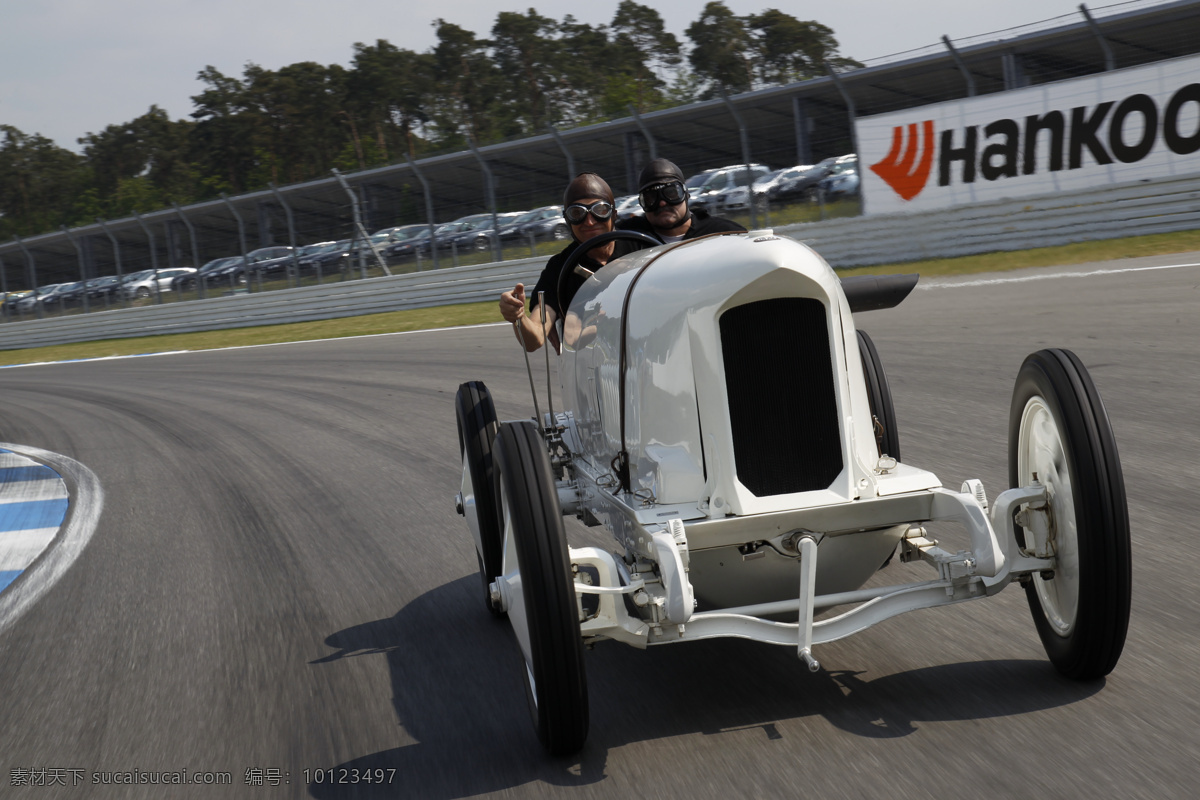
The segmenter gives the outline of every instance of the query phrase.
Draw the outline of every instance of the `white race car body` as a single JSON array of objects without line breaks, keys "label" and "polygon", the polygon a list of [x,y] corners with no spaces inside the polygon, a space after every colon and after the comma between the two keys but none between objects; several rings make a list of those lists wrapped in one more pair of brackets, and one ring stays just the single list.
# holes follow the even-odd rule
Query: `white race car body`
[{"label": "white race car body", "polygon": [[[586,736],[586,689],[579,643],[612,639],[639,647],[716,637],[737,637],[794,647],[813,672],[819,669],[811,647],[847,636],[901,613],[995,595],[1014,580],[1026,584],[1039,633],[1059,672],[1079,679],[1107,674],[1121,653],[1129,608],[1128,523],[1120,465],[1106,413],[1083,364],[1068,350],[1042,350],[1025,359],[1010,408],[1010,474],[1013,486],[990,503],[979,480],[948,491],[933,473],[899,461],[890,393],[871,338],[856,330],[852,312],[892,306],[916,284],[840,278],[806,245],[764,230],[660,245],[619,258],[585,280],[561,323],[560,407],[536,420],[496,424],[491,396],[480,382],[463,383],[456,399],[464,474],[457,502],[475,539],[489,610],[509,618],[525,658],[535,726],[551,753],[573,752]],[[900,561],[924,561],[937,572],[931,581],[866,586],[899,549]],[[619,548],[568,547],[562,521],[566,514],[609,529]],[[955,521],[966,531],[969,548],[950,552],[926,535],[925,522]],[[839,615],[816,620],[817,610],[847,606]]]},{"label": "white race car body", "polygon": [[[935,475],[900,463],[882,473],[852,317],[837,275],[814,251],[795,241],[763,232],[688,242],[634,253],[594,276],[578,291],[566,318],[561,372],[568,446],[594,480],[617,479],[613,464],[627,451],[632,495],[658,519],[713,520],[823,507],[940,486]],[[781,535],[773,517],[765,517],[756,537],[753,525],[737,524],[738,533],[726,541],[708,524],[704,543],[716,551],[705,557],[692,536],[690,577],[702,607],[721,607],[793,596],[798,578],[796,555],[766,547],[750,561],[724,551]],[[851,553],[854,569],[836,568],[836,561],[822,558],[817,593],[842,592],[858,588],[894,550],[906,527],[891,526],[857,538],[867,554]],[[598,519],[610,516],[606,493],[597,492],[583,506]],[[622,337],[627,350],[622,392]],[[848,550],[829,541],[823,550]],[[621,396],[627,398],[622,432]]]}]

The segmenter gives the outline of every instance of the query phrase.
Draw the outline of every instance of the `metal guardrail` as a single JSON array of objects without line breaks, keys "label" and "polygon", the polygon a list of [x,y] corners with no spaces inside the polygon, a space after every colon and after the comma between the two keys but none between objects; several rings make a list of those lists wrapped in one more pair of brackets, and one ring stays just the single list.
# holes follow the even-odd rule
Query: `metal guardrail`
[{"label": "metal guardrail", "polygon": [[[1126,184],[1095,190],[965,206],[935,212],[845,218],[776,228],[777,232],[808,243],[836,268],[1024,249],[1146,234],[1200,229],[1200,174],[1167,180]],[[535,258],[298,288],[10,323],[0,327],[0,349],[17,349],[75,342],[298,322],[495,299],[518,281],[533,284],[547,259]]]},{"label": "metal guardrail", "polygon": [[67,343],[302,322],[493,299],[517,282],[534,283],[547,259],[538,258],[350,281],[258,293],[234,294],[204,299],[16,322],[0,326],[0,349],[30,348]]}]

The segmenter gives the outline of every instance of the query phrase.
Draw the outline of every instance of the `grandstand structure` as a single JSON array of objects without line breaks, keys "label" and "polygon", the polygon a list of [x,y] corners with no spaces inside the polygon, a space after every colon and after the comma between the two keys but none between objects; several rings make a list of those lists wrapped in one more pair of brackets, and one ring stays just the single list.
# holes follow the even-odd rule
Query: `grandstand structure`
[{"label": "grandstand structure", "polygon": [[50,283],[155,268],[192,265],[274,244],[298,245],[351,237],[354,232],[410,223],[437,224],[471,213],[524,210],[558,202],[562,188],[573,174],[586,170],[605,175],[618,195],[635,192],[634,180],[642,165],[652,157],[670,157],[689,175],[711,167],[753,162],[781,168],[854,151],[854,118],[990,94],[1200,53],[1200,0],[1155,3],[1133,0],[1032,24],[877,59],[860,69],[650,113],[638,114],[576,129],[548,130],[540,135],[188,206],[0,243],[1,289],[11,291]]}]

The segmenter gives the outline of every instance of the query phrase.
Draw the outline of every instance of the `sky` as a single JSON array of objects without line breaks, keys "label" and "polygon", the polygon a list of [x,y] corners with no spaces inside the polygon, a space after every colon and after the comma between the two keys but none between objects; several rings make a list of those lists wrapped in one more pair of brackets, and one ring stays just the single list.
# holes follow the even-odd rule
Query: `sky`
[{"label": "sky", "polygon": [[[610,24],[620,0],[592,0],[584,3],[553,0],[441,0],[431,5],[411,0],[362,0],[341,4],[321,0],[0,0],[0,123],[45,136],[62,147],[79,151],[78,138],[139,117],[155,104],[175,119],[186,118],[194,108],[190,98],[203,89],[196,74],[208,65],[239,79],[247,62],[272,70],[301,61],[349,64],[355,43],[385,39],[399,47],[424,53],[436,44],[433,22],[440,17],[486,38],[498,12],[533,10],[559,21],[569,14],[590,25]],[[955,41],[1058,18],[1061,25],[1080,19],[1079,0],[905,0],[837,0],[827,3],[786,0],[724,0],[733,13],[746,16],[774,7],[802,20],[815,20],[833,29],[843,55],[863,61],[939,44],[943,33]],[[642,4],[657,8],[669,30],[684,42],[684,30],[701,15],[706,0],[645,0]],[[1088,5],[1096,17],[1157,4],[1157,0],[1138,0],[1117,4],[1110,0],[1096,0]]]}]

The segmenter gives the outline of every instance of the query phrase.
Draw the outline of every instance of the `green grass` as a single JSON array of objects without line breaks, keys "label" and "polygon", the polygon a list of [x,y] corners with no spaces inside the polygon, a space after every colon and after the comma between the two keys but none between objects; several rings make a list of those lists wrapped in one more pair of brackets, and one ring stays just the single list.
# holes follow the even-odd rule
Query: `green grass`
[{"label": "green grass", "polygon": [[0,365],[22,364],[184,350],[199,350],[322,339],[451,327],[501,321],[496,302],[484,302],[376,314],[300,323],[293,323],[192,333],[116,339],[15,350],[0,351]]},{"label": "green grass", "polygon": [[[489,302],[446,306],[327,320],[195,333],[120,339],[16,350],[0,351],[0,365],[9,365],[183,350],[197,350],[398,332],[500,322],[497,303]],[[926,276],[938,276],[1011,270],[1032,267],[1062,266],[1096,261],[1200,251],[1200,230],[1179,233],[1161,234],[1091,242],[1014,252],[999,252],[948,259],[942,259],[850,269],[839,272],[844,275],[916,272]],[[548,243],[544,248],[547,255],[562,249],[558,243]],[[773,224],[784,224],[773,219]]]}]

